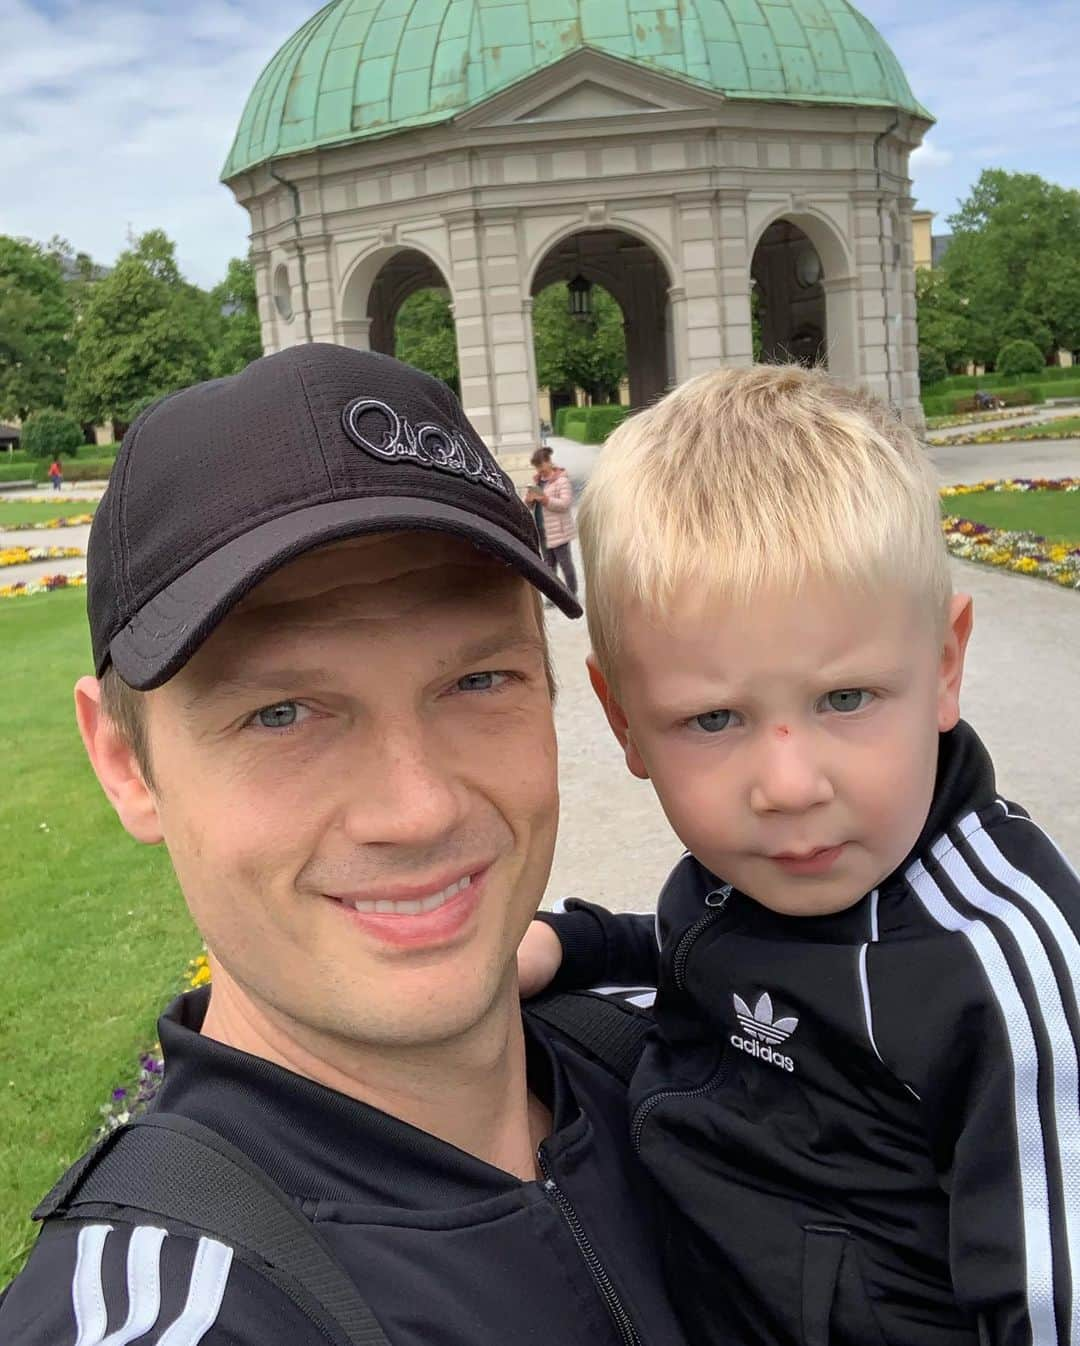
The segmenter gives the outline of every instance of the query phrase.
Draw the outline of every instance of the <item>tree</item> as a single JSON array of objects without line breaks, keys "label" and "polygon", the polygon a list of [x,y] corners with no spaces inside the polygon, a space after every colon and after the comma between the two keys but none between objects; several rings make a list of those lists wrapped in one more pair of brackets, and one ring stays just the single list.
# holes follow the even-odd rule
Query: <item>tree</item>
[{"label": "tree", "polygon": [[1080,281],[1074,270],[1080,248],[1080,191],[1059,187],[1035,175],[985,169],[969,195],[949,221],[955,235],[942,263],[952,288],[969,299],[972,355],[979,362],[992,363],[1005,339],[1033,340],[1045,356],[1077,335],[1076,320],[1062,296],[1071,297]]},{"label": "tree", "polygon": [[209,295],[183,280],[175,260],[175,246],[161,230],[151,230],[121,254],[114,269],[88,291],[80,323],[67,393],[67,406],[81,421],[132,420],[133,409],[150,399],[212,376],[212,356],[220,341],[222,317]]},{"label": "tree", "polygon": [[921,269],[916,272],[915,282],[920,350],[927,348],[938,352],[950,370],[964,366],[972,357],[972,340],[967,298],[956,291],[947,272],[941,270]]},{"label": "tree", "polygon": [[948,367],[945,359],[941,352],[934,347],[920,343],[918,348],[920,385],[924,388],[928,387],[946,378],[948,374]]},{"label": "tree", "polygon": [[250,259],[232,258],[229,263],[226,277],[211,292],[211,297],[221,316],[221,332],[217,346],[212,355],[213,376],[220,377],[236,373],[263,354],[260,322],[258,315],[254,269]]},{"label": "tree", "polygon": [[25,418],[35,409],[62,404],[65,378],[72,351],[73,308],[59,263],[36,243],[0,235],[0,416]]},{"label": "tree", "polygon": [[426,288],[415,292],[404,301],[398,312],[395,328],[395,354],[398,359],[430,374],[448,384],[457,394],[460,390],[456,330],[449,297],[444,289]]},{"label": "tree", "polygon": [[1023,375],[1041,372],[1046,364],[1039,346],[1029,340],[1018,339],[1007,342],[1003,345],[996,358],[996,370],[1003,375]]},{"label": "tree", "polygon": [[38,459],[53,459],[62,455],[75,456],[83,440],[83,431],[78,421],[71,414],[52,408],[45,408],[30,415],[23,426],[21,436],[21,444],[29,456]]},{"label": "tree", "polygon": [[533,308],[534,338],[539,386],[555,389],[582,387],[594,403],[617,401],[619,385],[627,374],[626,343],[622,312],[616,300],[602,287],[593,285],[591,292],[593,316],[585,322],[570,315],[567,284],[558,281],[536,296]]}]

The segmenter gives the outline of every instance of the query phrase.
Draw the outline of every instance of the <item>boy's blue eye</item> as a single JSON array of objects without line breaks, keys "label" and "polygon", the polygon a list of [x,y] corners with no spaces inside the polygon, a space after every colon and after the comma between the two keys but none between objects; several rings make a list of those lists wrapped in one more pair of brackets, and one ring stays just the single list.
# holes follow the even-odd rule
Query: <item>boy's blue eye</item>
[{"label": "boy's blue eye", "polygon": [[842,713],[849,713],[863,708],[870,699],[872,694],[862,689],[840,689],[827,694],[825,699],[830,709]]},{"label": "boy's blue eye", "polygon": [[728,710],[713,710],[696,717],[694,723],[707,733],[713,733],[721,731],[727,728],[731,720],[732,713]]},{"label": "boy's blue eye", "polygon": [[297,703],[290,701],[286,701],[262,708],[255,714],[260,725],[269,729],[286,728],[296,724],[298,708]]}]

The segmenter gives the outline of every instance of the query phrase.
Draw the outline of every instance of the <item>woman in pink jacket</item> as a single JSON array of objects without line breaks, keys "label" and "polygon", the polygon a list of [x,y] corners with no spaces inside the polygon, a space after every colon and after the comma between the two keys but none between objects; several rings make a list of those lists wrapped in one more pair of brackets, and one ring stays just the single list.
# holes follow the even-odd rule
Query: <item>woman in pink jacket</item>
[{"label": "woman in pink jacket", "polygon": [[552,462],[552,449],[546,446],[536,450],[530,460],[536,471],[533,487],[529,487],[526,497],[526,504],[540,507],[545,558],[552,570],[561,570],[567,588],[576,596],[577,580],[570,544],[577,534],[572,512],[573,492],[569,476],[564,469]]}]

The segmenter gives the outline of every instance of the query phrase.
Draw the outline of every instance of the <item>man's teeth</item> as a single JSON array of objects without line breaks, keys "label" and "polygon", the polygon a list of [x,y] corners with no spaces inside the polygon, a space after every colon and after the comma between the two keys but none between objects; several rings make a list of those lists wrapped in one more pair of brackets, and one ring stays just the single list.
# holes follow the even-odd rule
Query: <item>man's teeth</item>
[{"label": "man's teeth", "polygon": [[357,912],[363,914],[381,914],[410,915],[426,913],[436,910],[471,884],[471,876],[467,875],[445,889],[426,898],[400,901],[384,900],[357,900],[352,904]]}]

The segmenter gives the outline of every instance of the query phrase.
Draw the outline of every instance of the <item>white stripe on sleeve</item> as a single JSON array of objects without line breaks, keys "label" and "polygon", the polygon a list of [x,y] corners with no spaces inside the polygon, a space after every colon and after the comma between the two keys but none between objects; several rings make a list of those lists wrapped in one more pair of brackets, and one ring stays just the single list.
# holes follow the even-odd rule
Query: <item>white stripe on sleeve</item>
[{"label": "white stripe on sleeve", "polygon": [[201,1237],[198,1244],[187,1299],[179,1316],[158,1339],[157,1346],[195,1346],[215,1323],[222,1304],[230,1270],[233,1254],[230,1247],[207,1237]]},{"label": "white stripe on sleeve", "polygon": [[78,1236],[76,1265],[72,1285],[72,1303],[77,1331],[75,1346],[99,1346],[107,1330],[107,1310],[103,1292],[101,1271],[105,1242],[113,1226],[105,1224],[84,1225]]},{"label": "white stripe on sleeve", "polygon": [[166,1237],[166,1230],[151,1226],[137,1226],[129,1239],[127,1259],[128,1315],[123,1326],[103,1339],[100,1346],[126,1346],[149,1331],[156,1323],[160,1310],[160,1263],[161,1247]]},{"label": "white stripe on sleeve", "polygon": [[962,934],[967,939],[986,974],[987,981],[997,1001],[1008,1038],[1013,1069],[1013,1100],[1017,1140],[1017,1168],[1020,1180],[1027,1310],[1032,1332],[1032,1346],[1057,1346],[1058,1339],[1055,1315],[1051,1225],[1045,1150],[1037,1090],[1038,1080],[1037,1048],[1028,1012],[1007,961],[993,933],[983,920],[968,918],[954,908],[920,861],[915,861],[904,876],[932,919],[945,929]]}]

